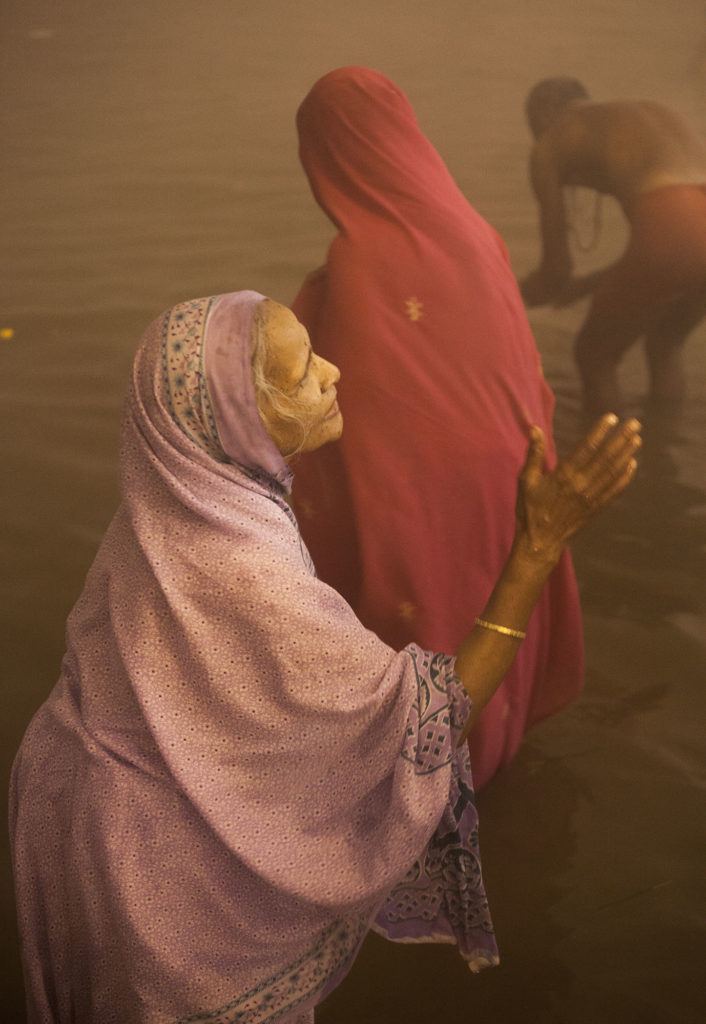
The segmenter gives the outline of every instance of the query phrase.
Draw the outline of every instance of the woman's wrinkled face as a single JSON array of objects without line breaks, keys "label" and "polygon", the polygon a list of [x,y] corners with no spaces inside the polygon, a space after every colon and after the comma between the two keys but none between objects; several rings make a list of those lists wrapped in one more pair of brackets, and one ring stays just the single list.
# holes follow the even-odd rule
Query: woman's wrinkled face
[{"label": "woman's wrinkled face", "polygon": [[264,375],[279,393],[273,403],[266,392],[258,396],[258,405],[268,433],[284,457],[303,452],[314,450],[329,441],[338,439],[342,432],[343,420],[338,405],[335,385],[340,377],[339,368],[313,353],[308,333],[290,309],[269,300],[263,329],[266,335],[267,353]]}]

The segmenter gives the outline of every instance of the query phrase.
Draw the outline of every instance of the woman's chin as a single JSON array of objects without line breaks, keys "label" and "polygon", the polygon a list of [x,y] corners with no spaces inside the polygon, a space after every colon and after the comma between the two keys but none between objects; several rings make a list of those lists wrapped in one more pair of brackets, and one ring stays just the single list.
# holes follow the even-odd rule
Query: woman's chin
[{"label": "woman's chin", "polygon": [[343,417],[339,409],[339,411],[332,425],[333,427],[332,435],[327,439],[332,441],[337,440],[341,437],[343,430]]},{"label": "woman's chin", "polygon": [[314,451],[330,442],[338,440],[341,437],[343,429],[343,418],[340,411],[335,416],[323,422],[320,429],[315,435],[310,437],[305,447],[301,451]]}]

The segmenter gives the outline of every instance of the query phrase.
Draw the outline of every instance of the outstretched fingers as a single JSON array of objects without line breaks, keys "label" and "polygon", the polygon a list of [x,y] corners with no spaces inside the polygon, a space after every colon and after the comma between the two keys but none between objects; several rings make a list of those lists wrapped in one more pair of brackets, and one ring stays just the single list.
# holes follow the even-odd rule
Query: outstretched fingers
[{"label": "outstretched fingers", "polygon": [[631,457],[620,474],[608,481],[602,491],[596,495],[595,502],[601,507],[608,503],[611,499],[621,492],[631,481],[637,468],[637,460]]},{"label": "outstretched fingers", "polygon": [[639,420],[630,419],[621,424],[612,414],[600,419],[568,461],[581,481],[581,494],[586,503],[596,508],[601,507],[629,483],[637,467],[635,456],[641,444]]},{"label": "outstretched fingers", "polygon": [[618,417],[612,412],[601,417],[591,428],[572,453],[566,460],[566,464],[576,471],[580,472],[591,463],[606,441],[611,436],[619,422]]}]

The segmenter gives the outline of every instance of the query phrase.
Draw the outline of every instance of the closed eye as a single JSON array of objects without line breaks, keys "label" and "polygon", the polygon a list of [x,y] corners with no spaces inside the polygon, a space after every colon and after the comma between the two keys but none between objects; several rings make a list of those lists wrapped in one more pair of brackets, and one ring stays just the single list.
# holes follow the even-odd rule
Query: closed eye
[{"label": "closed eye", "polygon": [[305,367],[304,374],[296,385],[294,390],[299,390],[305,386],[309,373],[313,355],[313,349],[309,347],[307,362]]}]

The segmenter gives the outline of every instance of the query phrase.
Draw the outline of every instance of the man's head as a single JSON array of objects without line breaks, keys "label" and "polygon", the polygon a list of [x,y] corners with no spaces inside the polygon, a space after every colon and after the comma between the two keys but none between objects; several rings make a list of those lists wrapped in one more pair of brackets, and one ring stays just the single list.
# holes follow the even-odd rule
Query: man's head
[{"label": "man's head", "polygon": [[540,80],[532,89],[528,95],[525,104],[525,111],[530,128],[534,136],[538,137],[567,105],[576,101],[587,100],[589,95],[581,82],[574,78],[562,76]]}]

